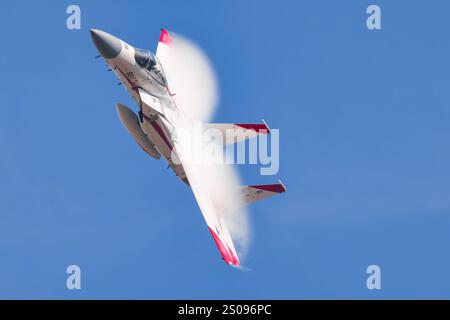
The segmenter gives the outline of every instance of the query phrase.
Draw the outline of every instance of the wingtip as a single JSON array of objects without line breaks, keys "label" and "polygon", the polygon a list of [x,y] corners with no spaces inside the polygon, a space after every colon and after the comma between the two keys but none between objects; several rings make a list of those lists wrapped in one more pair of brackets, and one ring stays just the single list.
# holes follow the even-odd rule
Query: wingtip
[{"label": "wingtip", "polygon": [[278,180],[279,184],[282,186],[283,190],[281,193],[283,193],[287,191],[287,189],[284,184],[279,178]]},{"label": "wingtip", "polygon": [[269,134],[271,130],[269,126],[267,124],[264,119],[261,119],[263,123],[266,127],[267,133]]},{"label": "wingtip", "polygon": [[163,43],[167,45],[171,45],[172,42],[171,37],[169,33],[166,29],[162,28],[161,27],[161,32],[159,40],[159,42]]},{"label": "wingtip", "polygon": [[243,128],[247,130],[251,130],[257,132],[255,133],[264,134],[268,134],[270,133],[270,129],[264,121],[263,122],[262,124],[257,124],[239,123],[234,123],[235,126]]},{"label": "wingtip", "polygon": [[228,245],[228,244],[222,242],[222,241],[216,232],[214,232],[212,228],[208,226],[208,228],[218,248],[221,255],[222,260],[228,265],[233,266],[239,266],[240,262],[236,254],[232,251]]},{"label": "wingtip", "polygon": [[276,193],[282,193],[286,191],[285,185],[281,183],[281,181],[280,180],[278,184],[258,185],[251,185],[247,187],[252,188],[253,188],[271,192]]}]

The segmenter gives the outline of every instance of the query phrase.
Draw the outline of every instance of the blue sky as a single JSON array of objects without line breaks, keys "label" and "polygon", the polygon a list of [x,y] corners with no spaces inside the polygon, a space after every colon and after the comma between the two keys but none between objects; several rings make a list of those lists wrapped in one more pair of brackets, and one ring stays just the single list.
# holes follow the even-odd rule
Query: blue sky
[{"label": "blue sky", "polygon": [[[125,1],[89,1],[5,2],[0,5],[0,34],[2,41],[0,92],[1,105],[0,130],[0,298],[122,298],[126,299],[203,298],[307,299],[312,298],[450,298],[450,80],[449,1],[305,1]],[[264,118],[272,128],[280,128],[280,172],[276,177],[260,176],[257,166],[238,166],[242,180],[250,184],[269,183],[281,177],[289,192],[252,206],[253,243],[245,263],[252,271],[236,271],[223,263],[189,189],[166,168],[165,162],[151,159],[134,144],[117,118],[115,103],[134,104],[99,58],[90,38],[89,28],[98,28],[118,36],[134,46],[155,50],[160,26],[195,39],[213,61],[220,81],[221,98],[215,122],[254,122]],[[72,263],[82,267],[82,291],[67,291],[65,268]],[[379,4],[382,11],[382,31],[369,31],[365,26],[367,5]],[[382,267],[382,291],[366,289],[366,268],[373,263]],[[67,5],[78,4],[82,12],[82,30],[66,30]]]}]

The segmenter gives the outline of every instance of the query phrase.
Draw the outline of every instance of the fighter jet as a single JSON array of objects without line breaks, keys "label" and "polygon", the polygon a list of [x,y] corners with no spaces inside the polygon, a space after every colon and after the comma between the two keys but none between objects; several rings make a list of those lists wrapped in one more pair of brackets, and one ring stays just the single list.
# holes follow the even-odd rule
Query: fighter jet
[{"label": "fighter jet", "polygon": [[[93,41],[100,54],[105,60],[110,70],[114,72],[136,103],[139,109],[137,113],[123,104],[117,103],[117,112],[122,123],[138,145],[149,155],[156,159],[165,158],[169,166],[182,181],[191,188],[211,234],[218,248],[222,258],[230,266],[240,266],[240,261],[228,227],[220,212],[220,206],[215,206],[210,200],[204,190],[198,186],[195,172],[188,170],[182,161],[175,161],[181,143],[177,138],[178,125],[181,119],[186,116],[186,112],[182,112],[177,100],[177,88],[165,70],[171,64],[171,54],[173,50],[177,50],[173,43],[177,36],[162,28],[155,55],[146,50],[136,48],[116,37],[101,30],[91,29],[90,33]],[[208,123],[206,127],[216,129],[225,134],[227,130],[240,129],[239,133],[225,143],[234,143],[260,135],[270,133],[269,127],[264,122],[256,124],[241,123],[217,124]],[[278,184],[242,186],[240,192],[244,203],[251,203],[287,191],[280,180]]]}]

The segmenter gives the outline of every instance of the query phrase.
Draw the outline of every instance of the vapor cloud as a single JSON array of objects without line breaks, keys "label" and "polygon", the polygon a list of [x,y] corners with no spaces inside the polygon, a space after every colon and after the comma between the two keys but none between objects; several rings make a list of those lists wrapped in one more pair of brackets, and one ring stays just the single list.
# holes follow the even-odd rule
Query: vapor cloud
[{"label": "vapor cloud", "polygon": [[169,63],[163,67],[169,81],[169,87],[176,88],[175,97],[178,107],[193,119],[200,120],[207,123],[211,118],[218,101],[219,94],[217,79],[212,65],[205,53],[194,43],[186,38],[175,34],[172,38],[172,49],[169,54]]},{"label": "vapor cloud", "polygon": [[[183,122],[177,125],[188,133],[193,130],[195,121],[206,122],[210,121],[218,102],[219,94],[217,79],[212,65],[207,57],[198,46],[186,38],[177,35],[172,37],[173,45],[169,63],[165,70],[170,86],[176,87],[175,98],[178,106],[183,114],[181,118]],[[250,242],[250,226],[247,211],[241,195],[239,178],[234,168],[229,165],[206,160],[202,164],[194,163],[188,159],[181,159],[191,182],[191,187],[204,198],[200,199],[204,206],[212,210],[203,210],[206,221],[212,224],[219,222],[225,222],[238,251],[240,258],[244,257]],[[183,134],[177,137],[180,147],[190,146],[191,150],[184,150],[184,152],[202,152],[206,149],[215,150],[210,146],[217,141],[204,141],[201,136],[197,136],[198,142],[186,141],[197,135],[189,134]]]}]

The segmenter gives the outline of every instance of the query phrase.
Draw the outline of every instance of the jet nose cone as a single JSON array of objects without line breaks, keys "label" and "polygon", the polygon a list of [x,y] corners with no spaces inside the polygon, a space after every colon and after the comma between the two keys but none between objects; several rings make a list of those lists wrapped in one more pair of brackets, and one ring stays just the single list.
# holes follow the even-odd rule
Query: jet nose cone
[{"label": "jet nose cone", "polygon": [[102,56],[107,59],[112,59],[119,55],[122,49],[122,41],[119,39],[101,30],[91,29],[90,31],[92,39],[95,45]]}]

